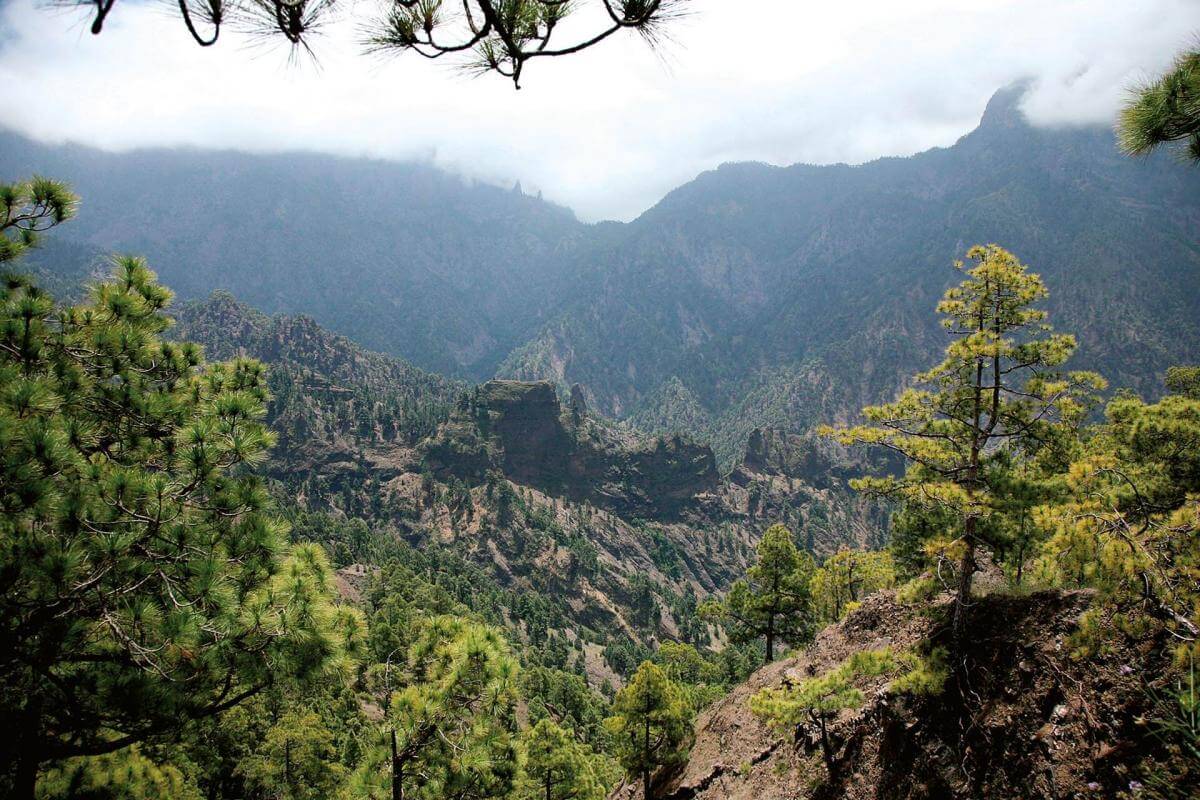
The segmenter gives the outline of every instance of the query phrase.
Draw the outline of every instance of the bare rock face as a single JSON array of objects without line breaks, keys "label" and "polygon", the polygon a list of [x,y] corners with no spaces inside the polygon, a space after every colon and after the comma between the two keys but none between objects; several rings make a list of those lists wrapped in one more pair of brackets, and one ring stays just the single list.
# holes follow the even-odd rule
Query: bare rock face
[{"label": "bare rock face", "polygon": [[859,450],[851,450],[827,438],[811,433],[801,435],[768,428],[757,428],[749,435],[741,469],[745,471],[798,479],[817,489],[825,489],[845,485],[850,478],[857,477],[873,469],[888,468],[903,469],[902,463],[892,463],[882,454],[867,454]]},{"label": "bare rock face", "polygon": [[452,475],[466,481],[478,481],[490,470],[497,470],[515,482],[575,501],[586,501],[621,514],[658,518],[676,517],[701,495],[715,490],[720,482],[712,449],[678,437],[650,439],[638,437],[586,417],[581,393],[574,393],[570,411],[564,412],[551,382],[494,381],[484,383],[460,405],[449,421],[422,448],[424,466],[437,476]]},{"label": "bare rock face", "polygon": [[[889,591],[870,596],[842,622],[824,630],[804,652],[762,668],[699,717],[689,759],[673,772],[656,776],[656,800],[907,800],[1002,798],[1041,799],[1126,796],[1137,764],[1169,758],[1164,742],[1145,734],[1139,722],[1150,710],[1146,684],[1154,678],[1152,648],[1123,648],[1085,658],[1073,657],[1069,638],[1092,599],[1088,591],[1045,591],[1026,596],[991,595],[978,598],[972,608],[970,658],[965,678],[950,677],[939,695],[895,695],[886,690],[891,676],[860,678],[855,683],[866,699],[860,708],[843,710],[830,726],[837,770],[831,775],[823,763],[818,737],[807,725],[785,735],[771,729],[749,710],[749,698],[761,689],[799,683],[837,667],[855,652],[889,647],[901,651],[926,643],[945,644],[948,595],[918,606],[900,605]],[[640,785],[624,785],[615,790],[609,800],[642,800]]]}]

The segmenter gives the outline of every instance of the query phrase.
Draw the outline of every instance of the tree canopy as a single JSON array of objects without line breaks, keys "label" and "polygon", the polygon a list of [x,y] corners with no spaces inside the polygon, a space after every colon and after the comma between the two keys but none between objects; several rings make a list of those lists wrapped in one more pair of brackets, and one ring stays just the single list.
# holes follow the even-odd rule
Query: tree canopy
[{"label": "tree canopy", "polygon": [[651,797],[653,776],[657,768],[677,763],[687,754],[686,746],[691,735],[692,711],[679,688],[658,665],[648,661],[642,663],[629,683],[617,693],[612,706],[613,716],[607,720],[607,725],[615,741],[618,759],[629,775],[641,777],[645,799]]},{"label": "tree canopy", "polygon": [[[173,737],[187,720],[215,715],[276,684],[315,679],[343,669],[358,652],[364,627],[358,613],[333,603],[331,568],[322,550],[313,546],[287,546],[287,525],[275,515],[261,480],[242,469],[260,458],[273,439],[262,423],[266,395],[263,366],[250,360],[207,365],[197,347],[161,340],[171,295],[139,258],[117,259],[112,278],[95,286],[87,303],[62,307],[20,274],[6,275],[0,293],[0,610],[0,723],[15,734],[0,779],[11,781],[15,797],[31,797],[40,764],[109,753],[141,741]],[[66,219],[72,201],[60,183],[32,181],[25,201],[54,220]]]},{"label": "tree canopy", "polygon": [[784,525],[775,524],[768,529],[756,548],[757,558],[744,579],[735,582],[724,599],[709,601],[700,608],[703,616],[728,624],[733,642],[743,643],[760,639],[765,640],[765,662],[774,660],[775,644],[779,639],[799,645],[811,638],[815,626],[809,585],[815,568],[812,557],[798,550],[791,532]]}]

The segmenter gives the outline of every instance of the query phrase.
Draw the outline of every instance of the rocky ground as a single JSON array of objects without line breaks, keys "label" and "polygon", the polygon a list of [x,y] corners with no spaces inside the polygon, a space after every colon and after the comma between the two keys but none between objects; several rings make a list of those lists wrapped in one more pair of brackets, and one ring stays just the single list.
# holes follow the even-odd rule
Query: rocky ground
[{"label": "rocky ground", "polygon": [[[1087,592],[1047,592],[1018,597],[995,594],[977,600],[970,627],[973,658],[965,682],[950,679],[940,696],[894,696],[884,691],[890,676],[858,680],[867,699],[861,709],[842,711],[830,729],[837,748],[837,773],[828,774],[814,730],[799,729],[793,737],[777,735],[750,711],[748,699],[760,689],[799,682],[834,668],[855,651],[888,647],[904,649],[923,641],[945,641],[948,597],[920,605],[901,605],[889,591],[870,597],[841,623],[824,630],[806,651],[763,668],[698,718],[691,756],[681,768],[657,778],[656,797],[673,799],[700,798],[739,800],[875,800],[879,798],[1105,798],[1133,795],[1140,761],[1168,757],[1140,721],[1149,704],[1147,684],[1156,680],[1149,650],[1120,650],[1087,658],[1073,658],[1068,638],[1091,599]],[[611,800],[641,798],[639,785],[618,787]]]}]

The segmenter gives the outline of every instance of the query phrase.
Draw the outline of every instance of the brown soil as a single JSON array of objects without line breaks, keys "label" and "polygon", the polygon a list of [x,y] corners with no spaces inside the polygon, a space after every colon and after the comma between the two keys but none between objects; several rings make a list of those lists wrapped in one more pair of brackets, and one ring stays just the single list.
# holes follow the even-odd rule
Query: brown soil
[{"label": "brown soil", "polygon": [[[970,626],[973,658],[964,680],[951,677],[940,696],[898,697],[884,692],[889,677],[863,679],[858,685],[868,699],[862,708],[843,712],[830,728],[837,747],[837,772],[831,776],[825,768],[815,732],[801,728],[792,739],[770,731],[749,709],[748,698],[760,689],[803,680],[833,668],[855,651],[885,647],[907,648],[926,640],[944,642],[948,597],[919,607],[896,604],[893,593],[875,594],[841,623],[824,630],[805,652],[763,668],[699,718],[690,759],[672,775],[659,775],[654,796],[674,800],[701,798],[740,800],[865,800],[935,798],[1113,798],[1128,790],[1137,762],[1156,756],[1154,742],[1136,722],[1148,704],[1142,681],[1156,671],[1150,646],[1143,652],[1122,650],[1086,659],[1072,658],[1067,639],[1092,598],[1086,592],[1042,592],[1024,597],[993,595],[976,599]],[[612,798],[641,798],[640,786],[621,786]]]}]

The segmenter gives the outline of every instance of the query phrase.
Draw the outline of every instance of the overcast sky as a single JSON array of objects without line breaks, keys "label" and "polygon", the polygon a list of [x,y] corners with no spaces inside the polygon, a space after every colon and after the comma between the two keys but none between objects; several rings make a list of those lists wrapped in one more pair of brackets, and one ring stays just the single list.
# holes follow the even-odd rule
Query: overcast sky
[{"label": "overcast sky", "polygon": [[[1127,86],[1162,70],[1200,28],[1200,0],[855,0],[847,3],[792,0],[691,0],[691,15],[670,28],[674,41],[656,55],[632,34],[576,56],[530,64],[520,93],[499,77],[469,78],[452,69],[411,56],[384,59],[360,56],[357,25],[347,21],[313,42],[320,63],[289,64],[286,49],[255,46],[227,32],[216,48],[196,48],[169,4],[119,0],[101,37],[91,36],[80,13],[47,8],[45,0],[0,0],[0,123],[45,141],[75,140],[110,149],[179,144],[264,150],[306,149],[401,159],[425,159],[475,178],[539,189],[588,220],[633,218],[672,188],[725,161],[855,163],[949,144],[974,127],[991,92],[1024,76],[1036,80],[1024,108],[1037,125],[1109,124]],[[375,0],[344,3],[346,15],[369,12]]]}]

